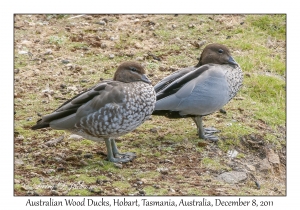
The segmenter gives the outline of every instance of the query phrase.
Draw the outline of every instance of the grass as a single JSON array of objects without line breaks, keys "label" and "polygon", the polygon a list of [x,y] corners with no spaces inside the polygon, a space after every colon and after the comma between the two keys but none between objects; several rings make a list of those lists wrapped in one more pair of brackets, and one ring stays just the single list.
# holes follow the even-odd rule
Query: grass
[{"label": "grass", "polygon": [[[72,184],[80,182],[84,183],[85,188],[57,190],[60,195],[124,195],[133,194],[138,195],[141,189],[147,195],[167,195],[172,194],[169,188],[176,189],[175,195],[211,195],[215,189],[225,189],[220,191],[224,195],[285,195],[284,163],[280,166],[282,170],[279,174],[265,174],[257,170],[255,174],[263,186],[259,192],[250,180],[234,187],[228,184],[216,182],[215,176],[225,171],[235,170],[227,159],[227,152],[234,149],[239,152],[237,157],[231,161],[238,161],[241,168],[248,164],[259,164],[260,160],[257,154],[262,150],[246,147],[241,140],[255,134],[260,136],[264,146],[269,147],[278,152],[285,148],[286,108],[286,55],[285,51],[286,33],[286,15],[280,15],[148,15],[87,15],[73,19],[68,19],[71,15],[15,15],[15,24],[27,23],[41,23],[45,21],[49,24],[26,25],[22,30],[15,29],[15,53],[14,68],[19,69],[19,73],[15,73],[15,118],[15,137],[22,135],[24,140],[15,140],[15,156],[25,164],[15,166],[15,177],[20,183],[14,185],[15,195],[27,195],[22,186],[32,187],[41,184],[52,186],[58,182]],[[244,73],[243,87],[234,99],[224,107],[226,115],[217,112],[204,118],[204,127],[214,126],[222,132],[216,134],[221,138],[217,143],[205,142],[197,137],[196,126],[190,118],[177,120],[154,116],[134,131],[121,137],[117,144],[121,152],[136,152],[137,158],[131,163],[123,164],[121,169],[109,162],[99,152],[106,152],[105,144],[86,140],[68,140],[70,133],[51,129],[35,131],[29,129],[39,118],[38,113],[43,115],[49,113],[69,98],[99,82],[100,78],[107,79],[112,77],[117,66],[125,60],[133,60],[140,57],[149,77],[154,84],[164,77],[172,73],[174,69],[195,65],[205,45],[214,42],[227,45],[231,50],[232,55],[242,68]],[[65,134],[64,142],[52,147],[46,147],[44,143]],[[195,187],[191,183],[205,182],[211,179],[210,187]],[[94,39],[107,44],[106,48],[96,47],[91,44]],[[275,184],[278,191],[271,191],[275,188],[266,182],[271,178],[278,180]],[[35,189],[41,195],[50,195],[49,189]],[[104,18],[109,20],[104,27],[94,23]],[[42,92],[48,87],[54,91],[49,97]],[[162,174],[156,168],[168,168],[168,174]],[[144,185],[134,186],[136,180],[143,180]],[[199,48],[193,45],[202,41],[206,43]],[[154,60],[149,53],[159,57],[160,61]],[[18,54],[21,49],[32,54]],[[72,66],[62,63],[67,58]],[[51,49],[52,53],[44,55],[46,49]],[[87,153],[92,154],[93,158],[84,158]],[[116,55],[113,59],[108,58],[110,54]],[[75,40],[80,34],[82,41]],[[72,86],[78,90],[67,90]],[[25,38],[29,42],[22,44]],[[131,22],[138,18],[138,23]],[[67,88],[60,88],[63,83]],[[66,162],[58,162],[59,158]],[[118,38],[111,41],[111,37]]]}]

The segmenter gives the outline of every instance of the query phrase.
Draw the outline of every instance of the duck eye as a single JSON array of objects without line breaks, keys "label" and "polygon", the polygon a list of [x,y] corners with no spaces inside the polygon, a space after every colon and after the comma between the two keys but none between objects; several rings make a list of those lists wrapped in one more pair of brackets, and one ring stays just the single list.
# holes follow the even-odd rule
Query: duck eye
[{"label": "duck eye", "polygon": [[219,49],[218,51],[220,54],[223,53],[223,49]]},{"label": "duck eye", "polygon": [[129,69],[134,72],[137,72],[137,69],[134,67],[130,67]]}]

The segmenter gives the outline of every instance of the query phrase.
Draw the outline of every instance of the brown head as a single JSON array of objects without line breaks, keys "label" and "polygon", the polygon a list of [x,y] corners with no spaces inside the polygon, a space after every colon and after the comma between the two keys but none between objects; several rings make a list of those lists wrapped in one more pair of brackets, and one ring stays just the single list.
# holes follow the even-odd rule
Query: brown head
[{"label": "brown head", "polygon": [[129,83],[128,82],[142,81],[150,84],[151,82],[147,77],[145,74],[145,71],[143,67],[138,63],[131,61],[126,61],[128,62],[124,62],[118,67],[116,72],[115,73],[113,80]]},{"label": "brown head", "polygon": [[215,44],[210,44],[205,47],[201,55],[199,63],[195,66],[198,67],[209,63],[220,64],[227,64],[238,65],[234,59],[232,57],[228,48],[225,46],[221,44],[213,43]]}]

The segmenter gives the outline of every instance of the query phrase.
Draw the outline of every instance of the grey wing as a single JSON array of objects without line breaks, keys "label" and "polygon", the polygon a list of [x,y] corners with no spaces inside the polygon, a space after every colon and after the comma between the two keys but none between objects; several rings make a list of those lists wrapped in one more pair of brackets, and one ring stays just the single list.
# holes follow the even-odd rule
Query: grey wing
[{"label": "grey wing", "polygon": [[37,123],[37,124],[32,127],[33,130],[42,128],[47,127],[49,127],[51,122],[57,120],[67,118],[73,118],[74,115],[77,111],[79,107],[91,100],[96,96],[101,95],[102,91],[106,88],[108,84],[112,83],[112,81],[106,81],[100,83],[86,91],[81,93],[74,97],[64,103],[59,107],[52,113],[44,116]]},{"label": "grey wing", "polygon": [[154,87],[156,93],[157,93],[162,90],[166,87],[171,83],[179,78],[192,71],[196,69],[196,67],[186,67],[188,68],[181,69],[177,71],[166,77],[157,83]]}]

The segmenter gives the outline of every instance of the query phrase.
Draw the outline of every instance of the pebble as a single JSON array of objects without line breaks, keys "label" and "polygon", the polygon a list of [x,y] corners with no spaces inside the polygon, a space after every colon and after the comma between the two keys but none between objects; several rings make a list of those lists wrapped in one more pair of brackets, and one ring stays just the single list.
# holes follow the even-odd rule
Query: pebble
[{"label": "pebble", "polygon": [[73,134],[71,134],[68,139],[75,140],[79,140],[83,139],[83,137],[79,135]]},{"label": "pebble", "polygon": [[219,175],[217,178],[218,179],[230,184],[235,184],[246,180],[247,178],[247,174],[245,172],[233,171],[229,171],[231,172],[226,172]]},{"label": "pebble", "polygon": [[15,159],[15,164],[18,165],[23,165],[25,163],[20,159]]},{"label": "pebble", "polygon": [[63,60],[61,61],[63,64],[67,64],[71,62],[68,60]]},{"label": "pebble", "polygon": [[228,157],[233,158],[235,158],[238,154],[239,153],[235,150],[229,150],[227,153]]},{"label": "pebble", "polygon": [[123,167],[122,164],[116,163],[114,163],[114,166],[117,168],[121,169]]},{"label": "pebble", "polygon": [[18,54],[22,54],[20,55],[24,54],[28,54],[28,52],[26,51],[19,51]]},{"label": "pebble", "polygon": [[109,57],[109,59],[112,59],[116,56],[114,54],[110,54]]},{"label": "pebble", "polygon": [[158,168],[157,171],[160,172],[160,173],[165,175],[168,174],[168,170],[169,172],[168,168]]},{"label": "pebble", "polygon": [[18,69],[14,69],[14,73],[17,74],[18,74],[20,70]]},{"label": "pebble", "polygon": [[84,166],[87,166],[88,164],[86,161],[82,160],[80,160],[80,164]]},{"label": "pebble", "polygon": [[262,160],[259,165],[259,171],[266,173],[270,171],[272,168],[272,167],[269,163],[268,159],[266,158]]},{"label": "pebble", "polygon": [[98,22],[95,22],[100,25],[106,25],[106,22],[102,20]]},{"label": "pebble", "polygon": [[137,57],[136,60],[139,61],[143,61],[143,57]]},{"label": "pebble", "polygon": [[107,47],[107,45],[105,43],[101,43],[100,47],[103,49]]},{"label": "pebble", "polygon": [[48,55],[52,54],[52,50],[51,49],[47,49],[44,54],[44,55]]}]

